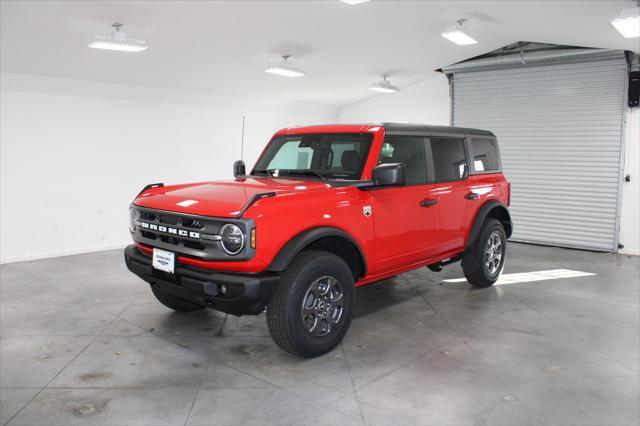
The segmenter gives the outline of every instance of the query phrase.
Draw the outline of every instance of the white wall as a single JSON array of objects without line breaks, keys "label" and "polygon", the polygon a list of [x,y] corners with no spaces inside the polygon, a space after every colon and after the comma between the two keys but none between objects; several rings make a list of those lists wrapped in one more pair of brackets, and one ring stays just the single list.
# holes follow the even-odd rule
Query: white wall
[{"label": "white wall", "polygon": [[139,190],[147,183],[156,182],[174,183],[232,178],[232,162],[240,157],[241,116],[246,115],[245,160],[251,166],[263,146],[275,131],[285,126],[335,122],[337,110],[317,105],[282,104],[245,98],[234,98],[140,87],[2,73],[1,77],[0,114],[0,262],[7,262],[62,255],[124,246],[130,239],[128,231],[128,205]]},{"label": "white wall", "polygon": [[624,175],[630,175],[632,181],[623,183],[619,242],[625,247],[619,251],[622,253],[640,255],[640,108],[629,109],[627,117],[625,152],[625,160]]},{"label": "white wall", "polygon": [[448,79],[443,75],[437,75],[432,78],[417,84],[403,88],[401,92],[391,94],[377,95],[361,102],[347,106],[338,112],[338,120],[342,123],[377,122],[401,122],[420,123],[436,125],[450,125],[450,101]]}]

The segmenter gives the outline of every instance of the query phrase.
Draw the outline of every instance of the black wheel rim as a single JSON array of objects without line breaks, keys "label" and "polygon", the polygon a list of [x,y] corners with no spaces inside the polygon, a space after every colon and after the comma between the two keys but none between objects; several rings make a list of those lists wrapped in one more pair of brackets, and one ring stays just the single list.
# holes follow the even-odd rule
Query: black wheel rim
[{"label": "black wheel rim", "polygon": [[311,283],[302,301],[301,314],[303,323],[308,333],[315,337],[323,337],[329,335],[336,327],[342,319],[344,310],[344,293],[341,285],[336,278],[329,276],[324,276]]},{"label": "black wheel rim", "polygon": [[484,264],[488,273],[492,276],[499,275],[502,264],[504,250],[504,246],[501,235],[499,231],[493,231],[489,237],[486,244],[484,254]]}]

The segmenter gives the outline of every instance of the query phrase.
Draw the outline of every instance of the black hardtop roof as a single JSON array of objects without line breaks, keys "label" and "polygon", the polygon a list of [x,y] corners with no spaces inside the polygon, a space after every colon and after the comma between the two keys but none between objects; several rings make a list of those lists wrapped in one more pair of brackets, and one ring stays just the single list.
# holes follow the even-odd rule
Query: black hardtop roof
[{"label": "black hardtop roof", "polygon": [[447,126],[404,123],[400,123],[386,122],[388,123],[381,123],[387,132],[395,132],[400,133],[404,132],[411,133],[440,133],[463,134],[472,134],[490,136],[495,136],[493,133],[487,130],[470,128]]}]

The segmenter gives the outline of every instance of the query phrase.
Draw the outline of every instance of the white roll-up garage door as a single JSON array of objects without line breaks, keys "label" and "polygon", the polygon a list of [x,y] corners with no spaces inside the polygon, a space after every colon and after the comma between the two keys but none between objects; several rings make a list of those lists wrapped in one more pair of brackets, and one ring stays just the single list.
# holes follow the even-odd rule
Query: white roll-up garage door
[{"label": "white roll-up garage door", "polygon": [[513,240],[561,246],[609,251],[617,251],[620,186],[623,151],[623,132],[627,63],[621,52],[618,56],[584,62],[565,63],[556,60],[553,64],[500,69],[454,72],[452,78],[453,125],[491,130],[497,135],[505,174],[512,185],[511,212],[514,225]]}]

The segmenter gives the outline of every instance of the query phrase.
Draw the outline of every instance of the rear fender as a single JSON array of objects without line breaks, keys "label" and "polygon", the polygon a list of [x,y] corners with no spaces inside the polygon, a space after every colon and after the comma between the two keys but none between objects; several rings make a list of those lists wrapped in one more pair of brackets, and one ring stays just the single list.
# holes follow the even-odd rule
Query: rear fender
[{"label": "rear fender", "polygon": [[511,220],[510,214],[506,206],[498,201],[494,200],[491,200],[482,205],[477,214],[472,225],[465,247],[466,250],[473,245],[477,239],[480,233],[483,224],[487,218],[495,218],[501,222],[505,230],[508,239],[512,234],[513,226]]}]

